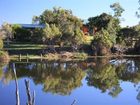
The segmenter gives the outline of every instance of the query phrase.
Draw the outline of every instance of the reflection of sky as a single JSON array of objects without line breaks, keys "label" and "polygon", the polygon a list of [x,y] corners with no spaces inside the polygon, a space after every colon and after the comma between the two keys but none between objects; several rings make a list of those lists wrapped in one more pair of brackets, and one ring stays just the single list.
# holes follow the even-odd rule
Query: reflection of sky
[{"label": "reflection of sky", "polygon": [[[135,88],[134,86],[135,85],[129,82],[122,82],[120,83],[121,87],[123,90],[117,97],[113,98],[106,92],[107,93],[101,93],[101,90],[97,89],[96,88],[87,86],[87,82],[84,77],[82,82],[83,84],[82,86],[72,91],[70,96],[61,96],[56,94],[46,93],[42,91],[42,86],[40,85],[35,85],[31,79],[30,82],[31,87],[30,85],[31,90],[35,90],[36,91],[36,95],[35,99],[36,101],[36,105],[71,105],[72,102],[75,98],[76,100],[76,105],[139,105],[138,101],[136,98],[138,94],[138,91],[136,91],[138,86],[138,84]],[[3,85],[5,84],[0,83],[0,105],[15,105],[15,85],[14,81],[12,81],[7,85]],[[25,102],[27,101],[26,98],[26,92],[25,88],[24,81],[25,78],[18,80],[20,93],[20,97],[21,105],[26,105]]]}]

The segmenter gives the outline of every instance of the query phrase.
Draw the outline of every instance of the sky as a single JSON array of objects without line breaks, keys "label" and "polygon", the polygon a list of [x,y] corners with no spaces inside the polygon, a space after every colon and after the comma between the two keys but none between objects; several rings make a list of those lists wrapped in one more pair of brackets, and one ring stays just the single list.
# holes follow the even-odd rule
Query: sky
[{"label": "sky", "polygon": [[136,17],[135,13],[139,7],[138,0],[0,0],[0,26],[3,22],[7,22],[13,24],[28,24],[32,23],[32,17],[34,16],[38,16],[46,9],[51,9],[54,7],[61,7],[65,9],[69,9],[72,10],[73,14],[78,17],[82,19],[88,19],[89,17],[93,17],[99,15],[104,12],[106,13],[113,14],[113,12],[111,8],[110,9],[110,5],[116,2],[119,2],[120,4],[125,10],[122,16],[124,19],[121,23],[122,26],[132,26],[138,24],[140,20]]}]

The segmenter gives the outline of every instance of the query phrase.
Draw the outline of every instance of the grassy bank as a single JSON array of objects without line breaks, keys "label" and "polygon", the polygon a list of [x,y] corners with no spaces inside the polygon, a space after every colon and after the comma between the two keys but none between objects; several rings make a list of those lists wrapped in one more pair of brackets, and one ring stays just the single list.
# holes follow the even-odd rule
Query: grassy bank
[{"label": "grassy bank", "polygon": [[140,58],[140,55],[117,55],[103,56],[89,56],[85,54],[84,55],[83,57],[83,53],[79,54],[81,53],[71,56],[73,57],[67,57],[63,56],[60,54],[53,54],[49,53],[51,54],[47,54],[43,56],[44,55],[12,55],[11,54],[10,59],[43,59],[52,60],[56,60],[61,59],[66,60],[70,59],[69,60],[79,59],[80,60],[84,60],[90,58],[114,58],[123,57],[121,58],[126,57],[133,57],[131,58],[136,57]]},{"label": "grassy bank", "polygon": [[[10,59],[20,59],[18,60],[23,59],[39,59],[56,60],[60,59],[65,60],[72,60],[76,59],[80,60],[84,60],[88,58],[97,58],[114,57],[114,58],[121,57],[140,57],[140,55],[117,55],[101,56],[88,56],[88,54],[81,52],[71,52],[72,50],[71,51],[71,46],[65,46],[61,48],[57,45],[54,46],[57,52],[58,53],[52,53],[42,54],[43,49],[47,49],[48,45],[38,44],[33,44],[21,43],[19,44],[11,44],[8,46],[4,46],[4,50],[5,50],[9,53],[10,57]],[[0,58],[3,59],[7,58],[7,57],[2,51],[1,53],[1,57],[2,55],[4,56]],[[90,39],[89,40],[90,42]]]}]

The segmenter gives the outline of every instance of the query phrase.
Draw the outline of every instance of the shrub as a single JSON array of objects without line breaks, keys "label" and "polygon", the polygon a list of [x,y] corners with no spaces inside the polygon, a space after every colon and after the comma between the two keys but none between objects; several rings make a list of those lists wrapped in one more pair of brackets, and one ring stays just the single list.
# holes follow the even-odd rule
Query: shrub
[{"label": "shrub", "polygon": [[1,51],[0,52],[0,62],[8,62],[9,60],[9,56],[7,52]]}]

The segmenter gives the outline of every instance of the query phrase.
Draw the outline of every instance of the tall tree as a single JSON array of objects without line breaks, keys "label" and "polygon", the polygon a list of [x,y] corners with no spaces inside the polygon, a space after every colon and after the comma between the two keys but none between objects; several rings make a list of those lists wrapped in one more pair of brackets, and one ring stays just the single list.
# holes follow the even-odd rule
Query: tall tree
[{"label": "tall tree", "polygon": [[[136,12],[136,16],[139,18],[140,18],[140,6]],[[140,4],[140,0],[138,0],[139,6]]]},{"label": "tall tree", "polygon": [[120,4],[121,3],[115,2],[117,3],[112,3],[114,4],[110,5],[110,9],[111,7],[114,12],[114,17],[118,18],[121,17],[123,12],[125,11]]},{"label": "tall tree", "polygon": [[101,14],[101,15],[93,17],[91,17],[87,20],[90,21],[86,24],[89,26],[90,30],[92,30],[96,28],[96,32],[98,32],[102,30],[103,29],[107,30],[107,31],[113,35],[117,33],[115,32],[118,31],[120,27],[119,22],[120,24],[119,20],[108,14],[104,13]]},{"label": "tall tree", "polygon": [[116,43],[116,35],[120,28],[119,22],[120,23],[119,19],[116,18],[108,14],[104,13],[101,14],[101,15],[94,17],[92,17],[88,19],[90,21],[86,24],[89,26],[90,30],[94,30],[96,27],[96,33],[94,33],[95,35],[94,34],[94,39],[91,44],[93,49],[95,53],[96,56],[96,54],[99,55],[105,55],[109,53],[110,52],[110,48]]},{"label": "tall tree", "polygon": [[[63,8],[58,8],[54,7],[53,10],[46,10],[39,16],[34,17],[33,21],[39,21],[39,24],[48,24],[44,30],[44,33],[46,33],[44,37],[48,38],[52,40],[52,36],[53,37],[58,34],[56,33],[61,33],[60,37],[56,37],[58,38],[57,41],[61,43],[62,47],[64,45],[73,45],[77,44],[79,45],[79,43],[83,42],[84,38],[85,37],[81,37],[78,39],[79,36],[83,36],[84,35],[80,29],[82,26],[82,20],[73,15],[71,10],[61,9]],[[55,31],[52,30],[54,29]],[[78,40],[78,43],[77,42]]]}]

